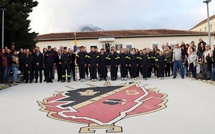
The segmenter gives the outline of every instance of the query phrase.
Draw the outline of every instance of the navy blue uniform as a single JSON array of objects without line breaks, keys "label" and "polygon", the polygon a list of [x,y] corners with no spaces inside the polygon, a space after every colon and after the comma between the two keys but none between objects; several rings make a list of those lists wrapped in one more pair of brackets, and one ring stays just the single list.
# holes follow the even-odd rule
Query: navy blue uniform
[{"label": "navy blue uniform", "polygon": [[131,78],[136,78],[137,76],[137,72],[138,62],[139,58],[137,54],[136,53],[134,54],[130,54],[129,57],[130,58],[129,63],[131,67],[130,68],[130,72]]},{"label": "navy blue uniform", "polygon": [[71,57],[70,53],[66,52],[68,53],[63,53],[61,54],[62,66],[62,81],[63,83],[66,79],[66,73],[65,73],[67,70],[67,78],[68,82],[70,82],[71,76],[71,66],[70,66],[72,59],[71,61]]},{"label": "navy blue uniform", "polygon": [[89,65],[90,73],[90,78],[93,79],[97,79],[97,68],[98,60],[99,56],[97,52],[91,52],[87,54],[87,64]]},{"label": "navy blue uniform", "polygon": [[87,53],[85,52],[79,52],[76,57],[77,57],[77,63],[79,67],[80,80],[81,79],[85,79],[85,68],[86,64],[85,66],[86,62],[86,57]]},{"label": "navy blue uniform", "polygon": [[98,60],[98,62],[100,70],[100,81],[102,79],[106,80],[107,76],[107,65],[108,55],[106,54],[100,54]]},{"label": "navy blue uniform", "polygon": [[142,54],[140,60],[140,65],[142,69],[142,74],[143,78],[147,78],[148,77],[148,73],[149,69],[148,71],[150,62],[150,57],[146,54]]},{"label": "navy blue uniform", "polygon": [[117,61],[119,57],[118,57],[117,53],[113,53],[113,54],[110,53],[108,57],[110,67],[111,73],[111,80],[116,80],[117,78]]},{"label": "navy blue uniform", "polygon": [[130,58],[129,57],[127,54],[121,53],[123,54],[119,54],[119,61],[118,59],[119,63],[118,63],[120,66],[120,70],[122,79],[123,78],[125,78],[127,73],[125,72],[127,72],[127,68],[129,61]]},{"label": "navy blue uniform", "polygon": [[47,73],[46,76],[47,82],[52,82],[53,74],[53,65],[55,61],[55,54],[51,51],[47,51],[44,56],[44,60],[46,72]]},{"label": "navy blue uniform", "polygon": [[164,77],[164,71],[166,63],[166,60],[164,56],[162,56],[158,55],[155,60],[155,63],[157,67],[158,75],[157,77]]}]

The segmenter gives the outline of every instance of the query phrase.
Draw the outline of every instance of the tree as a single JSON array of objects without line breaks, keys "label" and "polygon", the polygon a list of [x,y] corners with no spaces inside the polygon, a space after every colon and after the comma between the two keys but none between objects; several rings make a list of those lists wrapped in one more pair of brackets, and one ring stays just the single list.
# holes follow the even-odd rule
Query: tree
[{"label": "tree", "polygon": [[[32,12],[33,8],[37,6],[38,4],[38,2],[33,0],[0,0],[0,8],[4,8],[6,9],[5,14],[5,46],[10,46],[11,43],[15,43],[16,47],[16,49],[23,48],[30,48],[30,49],[35,47],[36,41],[35,39],[38,34],[39,33],[31,32],[30,33],[31,29],[29,28],[30,22],[30,20],[28,20],[29,14],[30,13]],[[0,20],[0,26],[2,25],[2,22]],[[0,16],[2,19],[2,12]],[[0,28],[0,29],[1,31],[2,29]]]}]

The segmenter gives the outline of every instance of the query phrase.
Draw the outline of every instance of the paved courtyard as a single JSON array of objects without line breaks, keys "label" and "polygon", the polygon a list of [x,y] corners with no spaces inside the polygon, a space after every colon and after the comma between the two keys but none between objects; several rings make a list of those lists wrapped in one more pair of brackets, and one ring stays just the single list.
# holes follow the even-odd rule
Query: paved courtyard
[{"label": "paved courtyard", "polygon": [[[122,127],[122,134],[215,134],[215,86],[197,80],[193,80],[189,78],[182,79],[178,77],[175,79],[169,78],[165,78],[165,80],[161,80],[156,78],[152,78],[146,81],[139,78],[138,81],[139,85],[143,86],[147,89],[151,89],[167,95],[165,100],[169,100],[164,104],[167,106],[162,109],[144,114],[139,114],[139,115],[127,118],[122,118],[113,125]],[[46,98],[51,97],[55,94],[69,90],[74,90],[82,88],[90,88],[94,86],[103,87],[104,81],[92,83],[91,81],[87,80],[86,82],[82,82],[60,83],[55,81],[51,84],[44,83],[20,84],[0,91],[0,134],[79,134],[81,129],[82,128],[87,126],[86,124],[64,121],[47,117],[47,112],[41,111],[41,106],[37,103],[42,101]],[[111,86],[122,86],[126,82],[119,80],[112,82],[110,80]],[[102,134],[106,133],[107,128],[102,128],[98,129],[95,129],[95,134]],[[92,112],[87,114],[93,114]]]}]

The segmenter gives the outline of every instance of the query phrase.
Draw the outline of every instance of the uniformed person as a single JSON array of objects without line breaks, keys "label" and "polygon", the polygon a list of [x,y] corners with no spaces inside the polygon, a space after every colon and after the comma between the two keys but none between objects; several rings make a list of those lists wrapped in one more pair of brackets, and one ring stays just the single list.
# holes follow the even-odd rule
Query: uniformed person
[{"label": "uniformed person", "polygon": [[30,55],[30,53],[29,49],[26,49],[26,54],[23,59],[24,67],[24,77],[25,83],[28,83],[29,81],[29,71],[30,73],[30,82],[31,84],[33,80],[33,76],[32,63],[33,63],[32,60],[32,55]]},{"label": "uniformed person", "polygon": [[120,50],[119,59],[118,61],[120,62],[118,64],[120,68],[121,77],[122,81],[127,80],[126,77],[126,71],[128,64],[129,59],[130,59],[128,55],[124,53],[126,52],[124,51],[126,50],[122,49]]},{"label": "uniformed person", "polygon": [[148,80],[147,79],[149,72],[148,74],[149,69],[148,71],[149,68],[149,64],[151,59],[150,60],[148,53],[147,55],[147,50],[145,49],[143,49],[143,53],[140,58],[140,64],[142,71],[142,75],[144,80]]},{"label": "uniformed person", "polygon": [[102,48],[100,51],[100,52],[98,60],[98,64],[100,69],[100,82],[103,78],[106,82],[107,80],[107,70],[108,62],[107,64],[108,56],[104,49]]},{"label": "uniformed person", "polygon": [[84,50],[84,48],[82,45],[80,48],[80,52],[78,52],[77,56],[76,54],[77,62],[79,69],[80,81],[82,81],[82,83],[85,79],[85,68],[87,64],[86,63],[86,55],[87,57],[86,53],[87,54]]},{"label": "uniformed person", "polygon": [[63,49],[63,53],[61,54],[62,66],[62,82],[65,82],[66,80],[66,71],[67,73],[67,81],[70,82],[71,78],[71,66],[70,68],[71,60],[71,56],[69,52],[67,51],[67,47],[64,47]]},{"label": "uniformed person", "polygon": [[135,48],[133,48],[132,47],[131,52],[129,56],[130,60],[129,59],[130,72],[131,78],[134,80],[136,80],[137,75],[137,71],[138,63],[139,58],[135,51]]},{"label": "uniformed person", "polygon": [[157,75],[158,79],[160,76],[160,79],[164,79],[164,72],[166,64],[166,61],[165,56],[164,56],[162,51],[160,51],[158,56],[156,57],[155,61],[156,67],[157,65],[158,77]]},{"label": "uniformed person", "polygon": [[96,82],[97,77],[97,73],[98,61],[99,56],[97,52],[95,51],[95,47],[91,47],[91,52],[87,54],[87,63],[89,67],[90,71],[90,75],[92,82]]},{"label": "uniformed person", "polygon": [[46,72],[47,74],[46,73],[47,77],[46,75],[47,83],[53,83],[52,79],[53,77],[53,66],[55,59],[54,58],[54,54],[52,50],[51,51],[51,46],[48,46],[48,49],[46,53],[45,52],[44,60]]},{"label": "uniformed person", "polygon": [[117,61],[119,58],[117,54],[117,53],[114,52],[114,49],[111,49],[110,54],[108,56],[109,63],[109,67],[111,72],[111,80],[114,81],[117,79],[117,72],[115,71],[117,71],[116,67],[117,69]]}]

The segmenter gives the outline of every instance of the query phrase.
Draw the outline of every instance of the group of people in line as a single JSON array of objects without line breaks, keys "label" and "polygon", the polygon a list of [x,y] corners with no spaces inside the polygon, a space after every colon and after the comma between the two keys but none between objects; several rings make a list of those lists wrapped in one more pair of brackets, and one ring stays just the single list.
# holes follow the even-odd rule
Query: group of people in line
[{"label": "group of people in line", "polygon": [[[98,79],[107,81],[109,71],[112,82],[120,78],[122,81],[126,81],[129,77],[133,80],[141,76],[145,81],[153,75],[161,79],[165,77],[170,77],[172,74],[174,80],[177,76],[178,71],[182,79],[191,72],[193,78],[197,78],[197,67],[199,67],[200,73],[202,75],[202,79],[207,80],[215,80],[215,44],[212,49],[200,38],[197,47],[193,40],[190,44],[186,44],[183,42],[170,47],[168,43],[162,45],[160,50],[156,45],[152,50],[149,48],[140,49],[132,48],[131,50],[123,48],[118,52],[115,47],[105,49],[103,48],[99,50],[97,47],[91,47],[89,53],[84,46],[81,46],[75,51],[69,48],[61,46],[59,50],[50,46],[49,46],[41,51],[39,47],[31,50],[27,49],[20,49],[18,53],[15,48],[15,44],[12,43],[10,49],[6,47],[0,50],[0,83],[8,83],[8,79],[11,73],[13,74],[13,83],[16,84],[19,70],[23,76],[23,82],[28,83],[41,83],[44,81],[48,83],[52,83],[55,75],[55,70],[57,73],[57,82],[70,82],[71,80],[76,81],[78,77],[82,83],[88,76],[93,83]],[[120,75],[117,73],[120,72]]]}]

